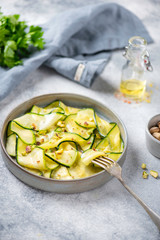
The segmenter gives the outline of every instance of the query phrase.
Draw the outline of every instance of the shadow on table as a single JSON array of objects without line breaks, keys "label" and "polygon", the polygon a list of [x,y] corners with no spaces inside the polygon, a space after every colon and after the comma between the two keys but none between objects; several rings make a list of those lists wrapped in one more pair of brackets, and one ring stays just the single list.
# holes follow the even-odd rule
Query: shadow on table
[{"label": "shadow on table", "polygon": [[[42,66],[37,70],[39,71],[35,71],[32,73],[25,79],[21,82],[20,82],[18,86],[11,91],[0,103],[0,108],[3,107],[8,104],[15,99],[15,96],[21,95],[25,88],[25,91],[30,89],[31,88],[33,89],[36,84],[43,79],[44,75],[46,77],[58,74],[56,71],[46,66]],[[110,94],[114,93],[116,89],[112,86],[109,79],[103,79],[102,77],[98,77],[94,82],[90,89],[95,91],[98,92],[110,93]],[[31,93],[29,97],[32,97],[32,91],[29,93]],[[74,80],[73,83],[75,84]],[[72,82],[71,79],[70,81]],[[77,86],[78,88],[78,83]],[[68,78],[67,80],[69,80]]]},{"label": "shadow on table", "polygon": [[92,90],[99,92],[109,93],[113,94],[117,89],[116,88],[111,85],[113,84],[111,84],[109,79],[104,79],[103,77],[99,77],[96,79],[95,80],[92,86],[91,87]]},{"label": "shadow on table", "polygon": [[15,99],[15,95],[16,97],[20,95],[24,92],[25,89],[25,94],[27,90],[27,96],[31,98],[33,97],[33,91],[29,91],[29,89],[31,89],[33,90],[37,83],[41,81],[46,73],[48,73],[47,76],[54,72],[55,74],[55,71],[51,72],[49,70],[47,71],[46,67],[40,67],[39,69],[33,72],[19,83],[14,89],[10,92],[9,93],[3,100],[1,100],[0,104],[0,108],[1,108],[9,104]]},{"label": "shadow on table", "polygon": [[[107,93],[108,92],[112,93],[116,91],[116,89],[111,85],[113,84],[111,84],[109,79],[103,79],[105,78],[98,76],[100,77],[97,77],[90,88],[92,90],[99,92],[103,92]],[[48,75],[56,74],[60,74],[58,73],[53,69],[43,65],[43,66],[40,67],[39,70]],[[69,79],[62,75],[59,75],[74,83],[76,83],[76,82]],[[77,88],[78,86],[80,84],[77,84]]]}]

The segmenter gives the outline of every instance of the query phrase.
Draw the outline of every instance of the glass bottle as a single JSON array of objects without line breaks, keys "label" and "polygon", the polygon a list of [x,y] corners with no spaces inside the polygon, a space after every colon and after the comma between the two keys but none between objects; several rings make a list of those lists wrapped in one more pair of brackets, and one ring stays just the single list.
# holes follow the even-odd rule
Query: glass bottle
[{"label": "glass bottle", "polygon": [[129,97],[133,99],[139,99],[143,97],[146,87],[146,76],[145,72],[148,71],[152,71],[153,69],[150,62],[149,57],[149,55],[146,49],[147,45],[147,43],[145,39],[139,36],[135,36],[131,38],[130,37],[128,44],[129,45],[125,47],[125,51],[123,55],[127,60],[126,64],[123,66],[121,79],[120,90],[125,96],[125,97]]}]

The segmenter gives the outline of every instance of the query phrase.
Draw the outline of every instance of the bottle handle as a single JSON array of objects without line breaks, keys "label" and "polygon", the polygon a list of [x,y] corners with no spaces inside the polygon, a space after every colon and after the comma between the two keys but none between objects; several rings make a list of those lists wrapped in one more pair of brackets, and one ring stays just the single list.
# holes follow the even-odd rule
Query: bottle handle
[{"label": "bottle handle", "polygon": [[126,59],[127,57],[128,46],[125,46],[124,51],[122,54]]},{"label": "bottle handle", "polygon": [[149,54],[146,50],[146,53],[143,58],[144,58],[144,63],[147,71],[152,72],[153,70],[153,68],[150,61]]},{"label": "bottle handle", "polygon": [[[145,51],[145,55],[143,57],[144,61],[144,65],[145,65],[147,71],[152,72],[153,70],[152,64],[151,64],[148,51]],[[127,57],[128,47],[129,46],[125,46],[124,50],[123,55],[126,59],[130,59]]]}]

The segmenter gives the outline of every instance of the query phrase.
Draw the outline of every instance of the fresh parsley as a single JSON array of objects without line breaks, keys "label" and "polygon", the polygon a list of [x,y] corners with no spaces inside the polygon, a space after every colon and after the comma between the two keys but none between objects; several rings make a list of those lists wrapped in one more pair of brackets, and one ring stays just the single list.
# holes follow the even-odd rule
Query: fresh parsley
[{"label": "fresh parsley", "polygon": [[23,64],[23,58],[29,57],[30,54],[36,50],[39,50],[44,48],[44,44],[45,44],[43,37],[43,32],[41,27],[37,26],[28,26],[25,21],[19,21],[20,15],[15,14],[15,15],[4,16],[2,12],[0,12],[0,64],[2,67],[6,67],[11,68],[18,65]]}]

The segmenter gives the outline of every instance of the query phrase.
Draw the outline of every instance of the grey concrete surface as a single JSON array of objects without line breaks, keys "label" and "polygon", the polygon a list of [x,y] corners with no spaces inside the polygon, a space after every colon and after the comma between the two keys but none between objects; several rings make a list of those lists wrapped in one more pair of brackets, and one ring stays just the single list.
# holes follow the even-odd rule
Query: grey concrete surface
[{"label": "grey concrete surface", "polygon": [[[65,195],[43,192],[29,187],[18,180],[7,169],[1,157],[0,158],[0,239],[5,240],[108,240],[130,240],[134,239],[139,240],[153,240],[160,239],[160,234],[157,229],[141,206],[135,201],[116,179],[112,179],[110,182],[99,188],[85,193],[69,195]],[[141,162],[146,163],[149,170],[156,170],[160,172],[160,160],[149,153],[145,144],[145,128],[149,118],[160,112],[160,79],[159,75],[160,71],[159,65],[160,59],[160,2],[157,0],[138,1],[116,0],[115,1],[135,13],[144,23],[155,42],[147,47],[151,56],[151,60],[154,68],[154,72],[148,74],[148,84],[152,83],[153,87],[148,89],[153,91],[151,98],[151,103],[144,102],[140,104],[127,104],[114,97],[115,90],[119,88],[121,72],[121,68],[125,61],[122,56],[122,51],[115,51],[109,63],[101,75],[96,80],[90,90],[74,83],[66,79],[47,67],[41,67],[34,72],[9,94],[7,98],[0,102],[1,115],[0,122],[1,126],[8,113],[16,106],[26,100],[35,96],[48,93],[67,92],[82,94],[89,96],[105,104],[110,107],[120,116],[127,128],[129,139],[129,143],[127,157],[123,167],[123,177],[130,187],[154,210],[160,215],[160,179],[155,179],[150,176],[147,180],[142,179],[142,175]],[[58,12],[85,5],[98,2],[110,2],[106,0],[102,1],[90,0],[43,0],[45,1],[37,0],[33,1],[29,0],[0,0],[2,11],[6,14],[20,13],[23,19],[27,20],[29,24],[41,24]]]}]

